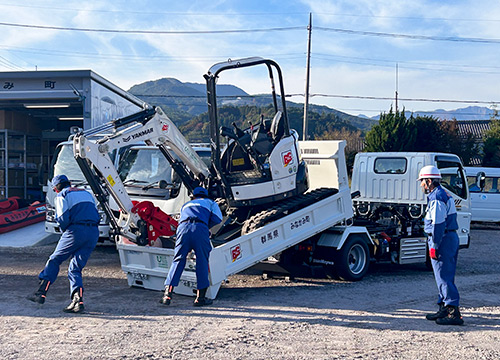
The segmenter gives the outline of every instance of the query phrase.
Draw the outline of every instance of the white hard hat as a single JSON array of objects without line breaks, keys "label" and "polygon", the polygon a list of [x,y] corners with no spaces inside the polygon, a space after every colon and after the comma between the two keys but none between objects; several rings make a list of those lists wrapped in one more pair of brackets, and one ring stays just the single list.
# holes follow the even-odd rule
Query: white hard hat
[{"label": "white hard hat", "polygon": [[420,169],[418,180],[427,179],[427,178],[432,179],[442,179],[441,174],[439,169],[435,166],[431,165],[427,165],[427,166],[422,167],[421,171]]}]

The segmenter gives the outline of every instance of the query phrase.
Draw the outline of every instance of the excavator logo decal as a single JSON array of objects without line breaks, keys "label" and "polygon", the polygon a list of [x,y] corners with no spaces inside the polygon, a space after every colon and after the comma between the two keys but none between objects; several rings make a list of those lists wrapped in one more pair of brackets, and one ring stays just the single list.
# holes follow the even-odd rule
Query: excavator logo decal
[{"label": "excavator logo decal", "polygon": [[153,128],[148,128],[148,129],[141,131],[137,133],[131,135],[133,139],[135,139],[141,136],[143,136],[149,134],[153,132]]},{"label": "excavator logo decal", "polygon": [[138,132],[129,136],[125,138],[122,138],[124,142],[127,142],[131,140],[131,139],[135,139],[142,136],[152,133],[153,133],[153,128],[148,128],[148,129]]},{"label": "excavator logo decal", "polygon": [[294,163],[293,161],[293,157],[292,152],[293,151],[289,150],[284,152],[280,155],[282,155],[282,159],[284,167],[286,167]]},{"label": "excavator logo decal", "polygon": [[240,244],[238,244],[233,247],[230,248],[232,258],[232,262],[234,262],[242,257],[241,248]]},{"label": "excavator logo decal", "polygon": [[167,132],[168,132],[169,127],[168,124],[164,124],[162,127],[162,131]]}]

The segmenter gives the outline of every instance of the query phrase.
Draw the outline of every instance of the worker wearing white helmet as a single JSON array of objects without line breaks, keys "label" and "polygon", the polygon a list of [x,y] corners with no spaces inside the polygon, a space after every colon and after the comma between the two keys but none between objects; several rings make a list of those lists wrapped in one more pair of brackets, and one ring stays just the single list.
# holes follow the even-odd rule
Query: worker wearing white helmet
[{"label": "worker wearing white helmet", "polygon": [[453,199],[440,184],[441,178],[441,172],[437,167],[429,165],[423,167],[420,171],[418,179],[421,183],[422,190],[427,194],[428,201],[424,221],[424,229],[428,236],[429,254],[439,293],[438,301],[439,309],[436,313],[427,314],[426,319],[432,320],[441,325],[462,325],[463,321],[459,309],[459,295],[458,290],[454,282],[459,245],[459,239],[456,231],[458,227],[456,207]]}]

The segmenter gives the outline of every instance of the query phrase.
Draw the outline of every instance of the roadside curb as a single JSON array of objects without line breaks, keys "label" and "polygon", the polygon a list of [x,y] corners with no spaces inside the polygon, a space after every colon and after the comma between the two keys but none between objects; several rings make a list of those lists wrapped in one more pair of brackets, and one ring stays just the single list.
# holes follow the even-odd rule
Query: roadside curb
[{"label": "roadside curb", "polygon": [[53,244],[58,242],[60,235],[52,234],[50,234],[41,239],[37,242],[30,246],[44,246]]}]

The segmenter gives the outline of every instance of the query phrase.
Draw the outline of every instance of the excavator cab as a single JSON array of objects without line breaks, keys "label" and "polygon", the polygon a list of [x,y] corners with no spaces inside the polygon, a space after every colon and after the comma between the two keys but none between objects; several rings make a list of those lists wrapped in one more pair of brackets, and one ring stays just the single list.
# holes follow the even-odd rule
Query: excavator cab
[{"label": "excavator cab", "polygon": [[[308,188],[307,171],[305,163],[299,159],[298,134],[290,128],[286,108],[285,95],[281,70],[275,61],[256,57],[236,60],[231,60],[213,65],[206,74],[208,110],[210,121],[210,132],[213,170],[220,181],[218,196],[228,200],[228,205],[232,207],[242,207],[269,204],[304,193]],[[271,118],[266,119],[263,115],[248,127],[243,129],[234,122],[230,124],[220,124],[217,99],[217,83],[222,72],[237,69],[244,68],[258,66],[267,71],[270,81],[271,95],[274,113]],[[279,94],[275,93],[278,88]]]}]

